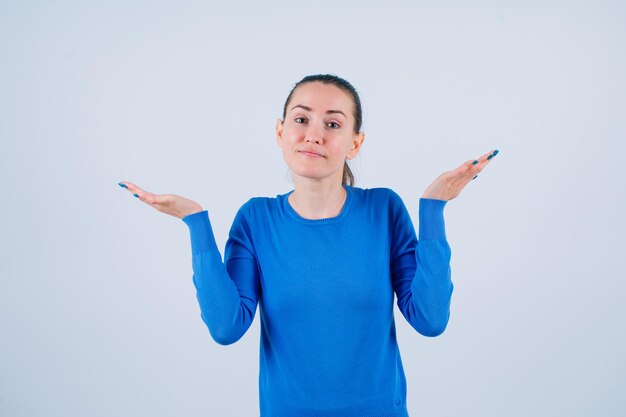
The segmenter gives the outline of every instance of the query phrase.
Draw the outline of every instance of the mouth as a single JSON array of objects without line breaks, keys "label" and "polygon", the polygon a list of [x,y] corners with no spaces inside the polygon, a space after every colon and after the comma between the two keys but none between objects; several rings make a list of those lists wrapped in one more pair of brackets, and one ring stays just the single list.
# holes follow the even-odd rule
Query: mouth
[{"label": "mouth", "polygon": [[305,151],[298,151],[298,152],[303,154],[307,156],[314,157],[321,157],[323,156],[316,153]]}]

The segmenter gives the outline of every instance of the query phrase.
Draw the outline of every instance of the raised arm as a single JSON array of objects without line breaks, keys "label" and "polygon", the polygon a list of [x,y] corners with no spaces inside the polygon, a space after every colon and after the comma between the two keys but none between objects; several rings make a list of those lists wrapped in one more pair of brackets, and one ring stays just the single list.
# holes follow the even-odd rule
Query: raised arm
[{"label": "raised arm", "polygon": [[500,151],[494,149],[475,160],[468,160],[455,169],[442,173],[427,188],[419,201],[419,236],[416,240],[414,228],[405,206],[397,194],[393,195],[394,208],[394,223],[392,237],[391,271],[394,289],[398,298],[398,306],[409,323],[421,334],[427,336],[438,336],[446,329],[449,318],[451,297],[453,290],[450,265],[451,251],[446,238],[443,211],[447,202],[457,197],[468,183],[477,177]]},{"label": "raised arm", "polygon": [[256,312],[260,290],[259,272],[244,213],[246,204],[236,214],[225,248],[225,263],[217,247],[207,211],[191,214],[182,219],[188,226],[190,231],[192,254],[193,280],[202,318],[214,340],[221,345],[229,345],[239,340],[245,333],[253,321]]},{"label": "raised arm", "polygon": [[157,194],[147,191],[128,181],[122,181],[117,184],[132,193],[134,197],[161,212],[181,219],[188,225],[191,236],[193,279],[201,311],[201,316],[214,340],[218,343],[224,345],[232,344],[241,338],[252,322],[255,314],[260,287],[257,264],[245,215],[249,207],[248,202],[240,208],[235,217],[225,249],[225,265],[217,247],[207,212],[197,202],[175,194]]},{"label": "raised arm", "polygon": [[402,200],[396,194],[391,246],[391,274],[393,287],[397,297],[397,304],[403,315],[415,330],[425,336],[433,337],[442,334],[447,326],[450,313],[450,303],[453,290],[450,265],[451,251],[446,238],[443,211],[446,201],[420,198],[419,205],[419,239],[416,238],[414,226]]}]

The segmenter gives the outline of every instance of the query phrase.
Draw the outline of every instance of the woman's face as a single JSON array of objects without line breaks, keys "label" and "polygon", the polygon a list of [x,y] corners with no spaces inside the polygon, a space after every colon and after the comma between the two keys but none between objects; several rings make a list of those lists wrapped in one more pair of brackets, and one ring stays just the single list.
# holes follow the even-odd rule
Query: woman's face
[{"label": "woman's face", "polygon": [[355,157],[364,138],[364,133],[354,134],[353,104],[350,96],[338,87],[320,82],[308,82],[297,87],[287,107],[284,121],[277,120],[276,129],[278,145],[282,148],[284,159],[294,174],[305,177],[319,179],[331,177],[341,183],[344,161]]}]

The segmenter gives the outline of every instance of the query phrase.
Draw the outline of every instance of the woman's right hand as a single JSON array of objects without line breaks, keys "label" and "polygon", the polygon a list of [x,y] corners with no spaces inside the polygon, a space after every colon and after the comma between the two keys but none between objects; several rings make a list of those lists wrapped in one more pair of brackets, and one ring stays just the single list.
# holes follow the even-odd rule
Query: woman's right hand
[{"label": "woman's right hand", "polygon": [[175,194],[163,194],[159,195],[143,190],[134,184],[127,181],[123,181],[117,184],[127,189],[142,201],[153,207],[159,211],[181,219],[188,215],[203,211],[203,208],[196,202]]}]

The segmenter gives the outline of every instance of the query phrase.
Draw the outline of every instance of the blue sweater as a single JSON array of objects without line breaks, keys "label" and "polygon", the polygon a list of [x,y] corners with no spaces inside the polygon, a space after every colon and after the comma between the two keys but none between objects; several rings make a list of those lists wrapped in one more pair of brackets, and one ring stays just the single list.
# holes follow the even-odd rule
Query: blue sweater
[{"label": "blue sweater", "polygon": [[182,218],[190,229],[193,277],[202,318],[214,340],[221,345],[236,343],[253,323],[258,301],[261,325],[259,395],[261,417],[408,417],[406,402],[406,381],[397,341],[393,311],[394,291],[400,311],[413,328],[424,336],[439,336],[447,326],[453,289],[450,266],[451,251],[446,238],[443,211],[446,201],[419,198],[419,245],[409,213],[398,194],[387,188],[365,189],[344,185],[347,195],[343,208],[337,217],[311,220],[301,217],[286,200],[291,192],[274,197],[253,197],[237,211],[226,243],[224,262],[218,249],[206,210]]}]

